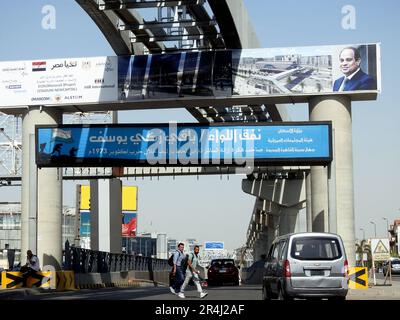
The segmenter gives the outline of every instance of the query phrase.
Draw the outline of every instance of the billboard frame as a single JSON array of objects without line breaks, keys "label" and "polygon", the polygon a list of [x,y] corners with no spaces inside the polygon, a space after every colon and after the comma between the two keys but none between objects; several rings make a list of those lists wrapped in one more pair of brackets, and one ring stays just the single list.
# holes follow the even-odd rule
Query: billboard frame
[{"label": "billboard frame", "polygon": [[[203,127],[207,126],[210,128],[216,127],[257,126],[265,127],[266,126],[299,126],[303,125],[312,126],[324,125],[328,126],[329,157],[307,158],[258,158],[254,159],[254,166],[293,165],[299,166],[308,165],[320,165],[325,166],[329,164],[333,159],[332,132],[332,121],[314,121],[310,122],[304,121],[301,122],[259,122],[255,123],[241,122],[219,123],[213,123],[206,125],[199,123],[173,123],[178,127]],[[199,167],[197,166],[210,167],[220,166],[229,167],[246,167],[246,164],[242,166],[235,164],[226,164],[220,159],[222,163],[216,164],[210,163],[184,164],[179,163],[175,164],[159,164],[155,165],[149,164],[147,160],[130,160],[110,159],[104,160],[100,159],[89,159],[84,162],[74,163],[67,163],[64,167],[108,167],[112,166],[123,167],[132,167],[136,166],[149,167],[159,166],[164,167]],[[155,128],[168,126],[170,123],[163,123],[123,124],[84,124],[79,126],[82,128],[98,128],[109,127],[120,128],[126,127],[130,128],[151,127]],[[53,128],[65,129],[78,127],[78,125],[70,124],[64,125],[35,125],[35,152],[36,162],[38,168],[53,167],[59,167],[55,165],[43,165],[37,164],[39,157],[39,149],[38,132],[40,128],[44,128],[48,129]],[[238,160],[247,160],[239,158]]]}]

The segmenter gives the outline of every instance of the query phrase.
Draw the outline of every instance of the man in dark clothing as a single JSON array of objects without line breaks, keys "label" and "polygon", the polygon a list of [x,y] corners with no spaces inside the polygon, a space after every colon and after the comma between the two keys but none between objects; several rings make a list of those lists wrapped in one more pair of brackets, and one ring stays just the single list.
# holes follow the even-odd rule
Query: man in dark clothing
[{"label": "man in dark clothing", "polygon": [[173,284],[170,287],[170,291],[174,294],[180,293],[180,289],[184,281],[184,275],[182,267],[182,260],[183,260],[185,256],[183,252],[184,248],[184,244],[179,242],[178,246],[178,250],[174,253],[172,275],[175,276],[175,280]]},{"label": "man in dark clothing", "polygon": [[21,267],[21,272],[23,273],[22,278],[23,276],[23,286],[26,287],[27,285],[27,279],[32,275],[37,273],[40,269],[39,260],[37,256],[33,254],[31,250],[27,250],[27,260],[25,265]]}]

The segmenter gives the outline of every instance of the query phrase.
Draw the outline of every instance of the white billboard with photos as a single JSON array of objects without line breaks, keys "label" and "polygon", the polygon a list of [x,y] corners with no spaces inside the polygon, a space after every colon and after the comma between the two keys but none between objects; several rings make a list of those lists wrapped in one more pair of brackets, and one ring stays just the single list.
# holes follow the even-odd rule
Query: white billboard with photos
[{"label": "white billboard with photos", "polygon": [[[114,103],[114,109],[132,108],[134,104],[149,108],[159,108],[166,105],[171,106],[171,101],[185,107],[202,104],[211,105],[228,105],[300,102],[306,102],[309,96],[332,94],[350,94],[353,100],[368,100],[368,95],[375,99],[381,88],[380,44],[362,44],[360,45],[343,45],[279,48],[272,48],[186,52],[146,55],[56,59],[46,60],[0,62],[0,107],[11,108],[18,106],[34,105],[65,106],[78,104],[83,106],[92,104],[92,110],[103,110],[110,107],[109,103]],[[95,104],[104,104],[97,108]]]},{"label": "white billboard with photos", "polygon": [[233,63],[233,94],[242,96],[267,95],[291,95],[363,91],[375,91],[380,92],[381,88],[380,69],[380,44],[375,44],[361,45],[347,45],[319,46],[284,48],[256,49],[234,50],[232,55]]},{"label": "white billboard with photos", "polygon": [[117,92],[117,57],[111,56],[105,57],[55,59],[45,60],[0,62],[0,95],[2,98],[0,101],[0,106],[31,105],[53,105],[106,102],[116,101]]}]

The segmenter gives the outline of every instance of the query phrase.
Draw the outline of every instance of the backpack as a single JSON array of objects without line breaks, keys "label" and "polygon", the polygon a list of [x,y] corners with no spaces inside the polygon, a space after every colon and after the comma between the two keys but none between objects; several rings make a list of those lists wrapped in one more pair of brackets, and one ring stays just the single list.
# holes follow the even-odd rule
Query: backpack
[{"label": "backpack", "polygon": [[172,267],[174,265],[173,261],[174,253],[173,253],[168,260],[168,265]]},{"label": "backpack", "polygon": [[183,271],[183,273],[185,273],[187,269],[188,265],[188,263],[189,255],[187,254],[185,254],[184,257],[181,262],[181,267]]},{"label": "backpack", "polygon": [[[188,262],[189,255],[187,254],[185,254],[182,260],[181,265],[183,272],[185,273],[188,265],[187,261]],[[174,253],[169,257],[168,261],[168,265],[173,266],[174,266],[173,260],[174,256]]]}]

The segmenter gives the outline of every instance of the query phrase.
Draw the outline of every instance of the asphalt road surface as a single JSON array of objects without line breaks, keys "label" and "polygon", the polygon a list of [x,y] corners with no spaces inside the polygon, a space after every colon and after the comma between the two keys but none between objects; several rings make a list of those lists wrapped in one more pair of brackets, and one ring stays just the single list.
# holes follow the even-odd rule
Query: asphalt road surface
[{"label": "asphalt road surface", "polygon": [[208,295],[202,299],[200,299],[197,291],[193,288],[189,288],[185,293],[186,298],[182,299],[171,293],[168,287],[156,287],[134,288],[116,288],[88,289],[78,290],[73,292],[45,293],[24,297],[24,300],[73,300],[77,299],[82,300],[163,300],[260,300],[262,296],[260,285],[242,285],[240,286],[224,286],[204,288],[204,290],[208,292]]}]

